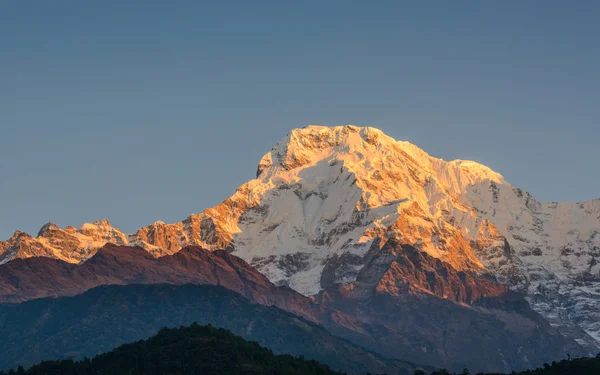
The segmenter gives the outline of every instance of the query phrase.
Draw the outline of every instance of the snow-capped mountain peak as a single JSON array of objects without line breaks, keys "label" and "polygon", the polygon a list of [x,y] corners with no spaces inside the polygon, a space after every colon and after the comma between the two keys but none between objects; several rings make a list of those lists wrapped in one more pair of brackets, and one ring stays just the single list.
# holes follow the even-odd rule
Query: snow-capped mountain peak
[{"label": "snow-capped mountain peak", "polygon": [[256,178],[240,186],[233,195],[218,205],[175,224],[156,222],[127,236],[104,221],[85,225],[80,229],[45,226],[36,239],[20,234],[0,244],[0,263],[16,257],[49,256],[72,262],[85,261],[105,242],[142,246],[156,256],[175,253],[185,245],[198,245],[208,249],[227,249],[250,263],[274,282],[288,285],[306,295],[312,295],[335,283],[350,284],[379,248],[390,239],[409,245],[449,264],[456,270],[477,273],[492,273],[512,288],[527,293],[533,306],[556,325],[580,325],[600,340],[599,308],[600,303],[600,230],[600,200],[581,203],[544,203],[510,185],[500,174],[477,162],[461,160],[447,161],[433,157],[409,142],[397,141],[375,128],[348,126],[310,126],[293,130],[259,161]]}]

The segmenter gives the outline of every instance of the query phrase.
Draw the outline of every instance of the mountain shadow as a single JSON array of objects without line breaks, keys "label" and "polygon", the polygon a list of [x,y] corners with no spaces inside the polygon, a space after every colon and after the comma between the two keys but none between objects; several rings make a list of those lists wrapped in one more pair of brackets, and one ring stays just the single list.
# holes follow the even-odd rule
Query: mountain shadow
[{"label": "mountain shadow", "polygon": [[42,360],[90,357],[125,343],[146,338],[156,333],[162,327],[176,327],[193,323],[208,324],[228,329],[246,339],[255,341],[277,353],[284,353],[322,362],[337,370],[355,374],[370,372],[379,373],[410,374],[416,367],[409,363],[383,358],[343,339],[334,336],[325,329],[307,320],[277,308],[254,304],[237,293],[219,286],[199,285],[156,285],[101,286],[72,297],[38,299],[22,303],[0,305],[0,346],[0,368],[5,369],[32,365]]},{"label": "mountain shadow", "polygon": [[64,360],[43,362],[25,371],[20,367],[17,373],[34,375],[63,374],[95,375],[103,374],[126,375],[143,374],[147,375],[172,374],[233,375],[240,374],[307,375],[332,375],[341,374],[318,362],[288,355],[277,355],[255,342],[247,341],[225,329],[199,325],[194,323],[189,327],[174,329],[163,328],[149,339],[123,345],[107,353],[98,355],[92,359],[86,358],[81,361]]}]

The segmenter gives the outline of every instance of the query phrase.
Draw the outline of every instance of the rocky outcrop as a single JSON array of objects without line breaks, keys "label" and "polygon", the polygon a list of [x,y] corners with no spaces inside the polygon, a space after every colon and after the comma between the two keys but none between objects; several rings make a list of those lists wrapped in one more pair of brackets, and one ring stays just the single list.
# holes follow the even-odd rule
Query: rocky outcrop
[{"label": "rocky outcrop", "polygon": [[409,245],[404,245],[393,239],[387,241],[382,248],[372,252],[367,263],[353,283],[330,286],[312,298],[319,303],[358,318],[367,323],[383,324],[398,336],[407,338],[407,342],[389,346],[386,338],[382,336],[381,345],[375,349],[389,357],[400,351],[417,362],[432,360],[437,365],[456,370],[466,367],[476,371],[507,372],[517,369],[534,368],[545,362],[564,357],[568,353],[584,353],[574,341],[566,339],[541,316],[533,311],[522,297],[494,280],[492,276],[474,274],[469,271],[457,271],[449,264],[433,257]]},{"label": "rocky outcrop", "polygon": [[128,236],[113,227],[106,219],[89,224],[84,224],[79,230],[72,227],[62,229],[53,223],[48,223],[41,228],[36,237],[17,231],[8,241],[0,242],[0,265],[14,259],[36,257],[46,257],[58,259],[71,263],[79,263],[86,260],[107,243],[113,243],[126,246],[129,242]]}]

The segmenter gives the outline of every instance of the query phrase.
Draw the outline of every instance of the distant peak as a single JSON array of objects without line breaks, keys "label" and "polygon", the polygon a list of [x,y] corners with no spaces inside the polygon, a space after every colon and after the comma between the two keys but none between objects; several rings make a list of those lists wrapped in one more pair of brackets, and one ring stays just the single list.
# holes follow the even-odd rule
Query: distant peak
[{"label": "distant peak", "polygon": [[436,174],[440,169],[451,168],[453,173],[463,174],[468,182],[478,181],[487,179],[499,182],[505,182],[502,176],[483,165],[473,161],[457,160],[449,162],[432,156],[417,146],[407,141],[398,141],[387,135],[381,130],[373,127],[352,125],[336,126],[309,125],[304,127],[294,129],[260,160],[257,170],[257,178],[261,177],[264,171],[271,170],[275,173],[279,169],[286,171],[313,166],[326,159],[343,159],[359,168],[372,168],[376,161],[391,157],[411,163],[413,167],[431,174]]},{"label": "distant peak", "polygon": [[95,221],[91,224],[93,224],[97,226],[112,226],[110,222],[106,219],[101,219],[103,220]]},{"label": "distant peak", "polygon": [[473,175],[477,176],[481,179],[486,179],[491,181],[500,182],[505,182],[504,178],[501,174],[494,171],[490,168],[478,162],[470,160],[464,160],[457,159],[448,163],[451,165],[453,165],[466,171]]},{"label": "distant peak", "polygon": [[17,229],[9,240],[11,242],[16,240],[20,238],[21,237],[31,237],[28,233],[18,230]]},{"label": "distant peak", "polygon": [[42,237],[47,233],[51,231],[55,231],[60,230],[60,227],[59,227],[55,224],[51,222],[49,222],[43,226],[42,227],[39,231],[37,236],[40,237]]},{"label": "distant peak", "polygon": [[142,248],[137,246],[125,246],[112,243],[108,242],[102,247],[91,257],[86,262],[94,262],[98,261],[107,257],[119,257],[119,259],[124,259],[124,257],[138,257],[146,259],[155,259],[151,254]]},{"label": "distant peak", "polygon": [[336,126],[310,125],[302,128],[296,128],[290,133],[289,137],[283,140],[293,141],[295,139],[300,139],[307,136],[309,141],[313,141],[317,144],[324,141],[329,145],[339,142],[340,143],[353,134],[357,134],[365,141],[369,143],[373,140],[378,138],[379,135],[383,136],[388,140],[395,142],[392,138],[385,135],[383,131],[374,127],[350,125]]},{"label": "distant peak", "polygon": [[264,171],[273,166],[282,168],[288,171],[309,164],[322,158],[324,153],[342,153],[346,154],[353,153],[357,155],[366,154],[357,151],[368,149],[391,147],[396,143],[394,139],[384,134],[381,130],[371,127],[359,127],[355,125],[335,126],[309,125],[305,127],[294,129],[261,159],[257,171],[257,178]]},{"label": "distant peak", "polygon": [[96,221],[94,221],[91,223],[85,223],[82,225],[81,230],[86,231],[110,230],[113,228],[111,224],[108,220],[104,219]]}]

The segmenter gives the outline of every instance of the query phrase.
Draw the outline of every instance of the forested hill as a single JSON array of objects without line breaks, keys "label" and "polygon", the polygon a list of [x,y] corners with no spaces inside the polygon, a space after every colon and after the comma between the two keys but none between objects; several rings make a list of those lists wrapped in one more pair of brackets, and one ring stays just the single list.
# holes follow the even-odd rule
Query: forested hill
[{"label": "forested hill", "polygon": [[148,339],[121,346],[110,352],[76,362],[70,360],[43,362],[25,371],[21,366],[16,372],[17,374],[72,375],[128,374],[201,374],[205,375],[216,374],[282,374],[312,374],[327,375],[341,374],[316,361],[310,361],[288,355],[277,355],[255,342],[247,341],[225,329],[195,324],[189,327],[174,329],[164,328],[156,335]]},{"label": "forested hill", "polygon": [[[223,375],[232,374],[309,375],[313,374],[326,375],[342,375],[319,362],[289,355],[277,355],[253,341],[247,341],[225,329],[210,325],[205,326],[194,323],[190,327],[164,328],[149,339],[123,345],[107,353],[98,355],[92,359],[86,358],[80,361],[67,360],[45,361],[26,370],[22,367],[8,372],[0,371],[0,375],[99,375],[114,374],[143,375],[184,374]],[[546,364],[541,368],[520,372],[515,375],[583,375],[600,374],[600,354],[595,358],[579,358]],[[447,370],[435,370],[429,375],[451,375]],[[425,375],[424,370],[416,370],[414,375]],[[502,374],[480,373],[476,375],[504,375]],[[469,371],[465,369],[460,375],[468,375]]]},{"label": "forested hill", "polygon": [[[545,364],[540,368],[518,372],[519,373],[513,372],[512,375],[596,375],[600,374],[600,354],[594,358],[578,358],[567,360],[556,361],[549,364]],[[448,371],[443,370],[432,371],[430,375],[451,375]],[[468,369],[466,369],[460,374],[452,374],[455,375],[468,375],[469,373]],[[504,375],[506,374],[494,373],[478,374],[475,375]],[[423,375],[426,373],[416,369],[415,375]]]},{"label": "forested hill", "polygon": [[154,336],[163,327],[171,328],[190,325],[195,322],[227,329],[247,340],[254,341],[278,354],[289,354],[315,360],[328,365],[333,369],[351,374],[380,373],[410,375],[417,366],[404,362],[381,357],[334,335],[322,327],[278,308],[254,304],[239,294],[219,286],[158,284],[154,285],[117,285],[97,287],[77,296],[56,298],[46,298],[14,304],[0,304],[0,337],[7,338],[0,341],[0,370],[14,369],[20,365],[27,368],[44,360],[71,359],[78,360],[107,352],[121,345]]}]

